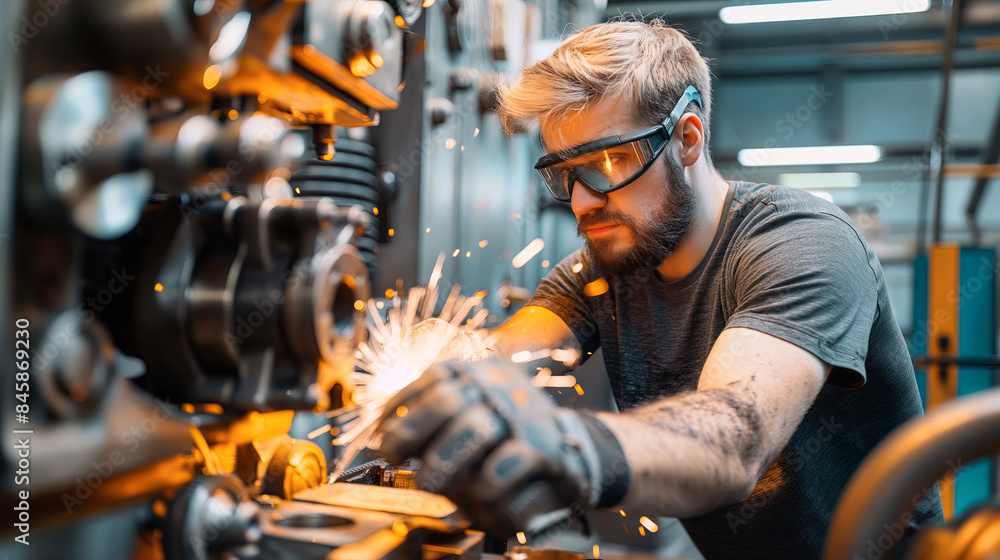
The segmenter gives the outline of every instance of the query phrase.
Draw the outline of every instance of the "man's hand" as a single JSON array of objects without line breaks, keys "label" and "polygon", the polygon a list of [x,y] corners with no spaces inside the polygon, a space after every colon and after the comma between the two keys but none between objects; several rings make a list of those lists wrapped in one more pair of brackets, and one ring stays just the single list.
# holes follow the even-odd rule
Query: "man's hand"
[{"label": "man's hand", "polygon": [[416,371],[424,371],[434,363],[448,361],[470,362],[483,360],[492,357],[492,352],[476,332],[464,329],[437,318],[430,318],[414,325],[405,331],[402,336],[403,344],[403,355],[407,363]]},{"label": "man's hand", "polygon": [[531,385],[526,375],[514,367],[490,362],[464,365],[448,364],[431,368],[391,400],[380,423],[382,442],[379,453],[391,462],[399,462],[411,456],[419,456],[425,463],[416,476],[419,488],[445,494],[495,534],[508,537],[519,531],[536,533],[587,508],[612,505],[624,496],[629,472],[616,439],[594,416],[555,406],[548,395]]}]

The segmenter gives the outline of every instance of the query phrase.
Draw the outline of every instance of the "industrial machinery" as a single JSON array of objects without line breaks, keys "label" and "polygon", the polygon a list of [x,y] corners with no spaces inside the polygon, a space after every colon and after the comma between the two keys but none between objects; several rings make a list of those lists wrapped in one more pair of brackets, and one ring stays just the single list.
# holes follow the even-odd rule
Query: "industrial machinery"
[{"label": "industrial machinery", "polygon": [[[1,528],[0,557],[39,559],[474,559],[491,557],[487,536],[474,530],[447,499],[413,489],[415,464],[389,465],[370,457],[340,479],[362,484],[324,484],[337,456],[330,441],[346,415],[357,348],[367,336],[363,311],[371,297],[427,278],[436,255],[450,252],[441,286],[461,278],[501,315],[530,274],[489,265],[503,261],[568,214],[537,208],[528,178],[532,138],[506,138],[490,116],[501,69],[515,74],[540,35],[593,20],[596,2],[585,0],[392,0],[5,0],[0,11],[6,46],[0,50],[0,324],[0,388],[0,501],[10,520]],[[920,545],[938,551],[977,527],[996,529],[995,506],[978,509],[964,525],[927,532]],[[847,517],[875,525],[900,514],[888,501],[871,515]],[[945,471],[939,462],[915,472],[898,484],[921,484]],[[532,274],[568,251],[552,241]],[[996,418],[995,394],[983,408],[976,435]],[[580,558],[579,554],[521,550],[523,557]],[[412,74],[425,48],[435,60]]]},{"label": "industrial machinery", "polygon": [[[421,17],[434,2],[417,0],[13,0],[2,5],[5,48],[0,51],[0,331],[9,344],[0,370],[2,503],[14,520],[3,525],[0,556],[16,558],[147,559],[270,558],[480,558],[488,541],[446,499],[412,489],[414,465],[388,465],[372,458],[340,479],[367,484],[324,484],[337,457],[331,441],[345,415],[358,346],[368,336],[363,310],[374,294],[380,265],[411,283],[418,274],[414,249],[401,243],[396,258],[380,258],[380,249],[393,235],[389,213],[402,188],[403,227],[416,224],[420,159],[435,155],[419,141],[424,117],[436,128],[485,126],[497,77],[471,69],[435,68],[434,103],[424,108],[423,33],[441,31],[434,48],[447,49],[456,63],[485,66],[501,60],[515,71],[526,56],[518,29],[532,18],[537,31],[542,11],[520,0],[441,1],[432,27]],[[545,17],[569,18],[583,2],[551,2]],[[449,108],[444,88],[482,102]],[[482,39],[473,33],[491,14],[503,16]],[[386,120],[396,123],[381,139],[370,132]],[[503,142],[497,126],[482,135]]]},{"label": "industrial machinery", "polygon": [[[0,331],[12,342],[3,367],[2,497],[15,522],[5,524],[2,555],[19,558],[324,558],[333,551],[345,558],[420,555],[423,546],[449,551],[481,551],[482,533],[470,532],[433,498],[404,488],[375,507],[318,493],[311,504],[288,499],[327,480],[327,449],[287,435],[297,412],[320,413],[344,405],[344,386],[366,326],[358,304],[370,299],[379,202],[371,147],[347,138],[344,153],[336,154],[337,127],[370,127],[399,105],[406,63],[421,41],[408,27],[421,15],[421,2],[345,1],[123,0],[115,2],[19,1],[3,4],[6,47],[0,59],[2,78],[0,193]],[[295,174],[304,166],[323,170],[319,179]]]}]

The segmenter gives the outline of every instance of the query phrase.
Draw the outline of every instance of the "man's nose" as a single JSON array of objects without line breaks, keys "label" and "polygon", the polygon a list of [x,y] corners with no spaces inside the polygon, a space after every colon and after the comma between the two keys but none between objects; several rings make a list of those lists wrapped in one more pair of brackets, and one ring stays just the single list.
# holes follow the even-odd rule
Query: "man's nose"
[{"label": "man's nose", "polygon": [[574,213],[578,217],[589,213],[606,205],[608,201],[607,195],[597,193],[589,189],[579,182],[574,182],[571,195],[571,206]]}]

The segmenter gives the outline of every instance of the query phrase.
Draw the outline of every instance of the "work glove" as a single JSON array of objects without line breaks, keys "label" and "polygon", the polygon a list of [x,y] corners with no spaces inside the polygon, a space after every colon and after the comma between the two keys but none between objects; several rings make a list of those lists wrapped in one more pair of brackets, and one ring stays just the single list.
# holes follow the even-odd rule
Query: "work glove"
[{"label": "work glove", "polygon": [[429,318],[414,325],[405,330],[402,335],[402,355],[409,366],[417,372],[422,372],[435,363],[447,361],[467,362],[484,360],[493,357],[493,353],[476,331],[461,328],[438,318]]},{"label": "work glove", "polygon": [[526,375],[510,363],[482,362],[463,365],[444,364],[430,368],[391,399],[380,421],[381,445],[378,453],[394,464],[414,455],[425,463],[417,474],[417,485],[422,489],[446,495],[494,535],[507,538],[520,531],[535,536],[593,507],[609,507],[623,499],[630,475],[620,445],[608,429],[593,415],[555,406],[548,394],[533,386]]}]

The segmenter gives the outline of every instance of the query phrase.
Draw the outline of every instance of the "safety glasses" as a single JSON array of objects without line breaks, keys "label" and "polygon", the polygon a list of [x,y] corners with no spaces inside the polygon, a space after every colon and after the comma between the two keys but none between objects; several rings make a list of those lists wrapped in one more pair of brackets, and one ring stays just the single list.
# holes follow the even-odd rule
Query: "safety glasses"
[{"label": "safety glasses", "polygon": [[561,201],[570,201],[573,183],[579,182],[594,192],[605,194],[627,186],[648,169],[660,154],[669,140],[676,125],[690,102],[695,102],[702,109],[700,95],[693,86],[688,86],[669,115],[661,124],[625,135],[615,135],[546,155],[539,159],[535,167],[553,197]]}]

